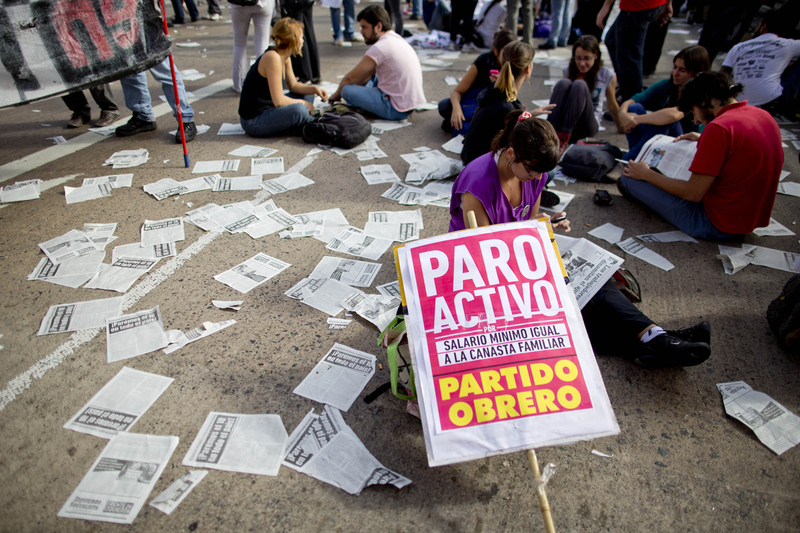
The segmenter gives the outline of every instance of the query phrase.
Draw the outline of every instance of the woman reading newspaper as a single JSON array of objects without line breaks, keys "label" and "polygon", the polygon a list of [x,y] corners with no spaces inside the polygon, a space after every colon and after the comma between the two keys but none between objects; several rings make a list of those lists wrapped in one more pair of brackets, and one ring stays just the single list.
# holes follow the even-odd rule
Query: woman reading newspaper
[{"label": "woman reading newspaper", "polygon": [[[478,226],[485,226],[534,219],[539,213],[541,193],[547,180],[547,172],[555,168],[559,154],[559,139],[553,127],[546,121],[531,117],[530,113],[517,110],[506,115],[504,128],[492,140],[491,151],[470,162],[459,175],[454,184],[450,209],[451,215],[449,231],[464,230],[467,226],[467,212],[474,212]],[[623,355],[645,368],[655,368],[698,365],[710,356],[710,325],[706,322],[677,331],[665,331],[637,309],[612,283],[608,281],[583,308],[582,315],[595,352]],[[570,222],[564,218],[553,226],[569,232]],[[555,219],[566,217],[564,212],[555,214]]]}]

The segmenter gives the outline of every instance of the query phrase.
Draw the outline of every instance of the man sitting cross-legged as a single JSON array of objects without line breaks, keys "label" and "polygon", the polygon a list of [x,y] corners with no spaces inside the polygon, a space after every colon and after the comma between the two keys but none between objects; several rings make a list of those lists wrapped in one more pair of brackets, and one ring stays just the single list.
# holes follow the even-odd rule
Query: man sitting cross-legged
[{"label": "man sitting cross-legged", "polygon": [[389,15],[382,6],[372,5],[360,11],[357,17],[365,43],[371,46],[362,59],[342,80],[336,92],[328,100],[335,103],[343,98],[349,103],[387,120],[401,120],[407,118],[412,110],[427,102],[423,90],[421,66],[414,49],[401,37],[392,30]]},{"label": "man sitting cross-legged", "polygon": [[617,186],[623,195],[640,201],[679,229],[694,237],[712,240],[729,239],[768,225],[775,198],[784,157],[779,126],[768,112],[735,99],[742,89],[742,84],[732,84],[729,77],[722,73],[704,72],[684,84],[677,106],[684,113],[693,112],[694,120],[706,126],[702,134],[692,133],[681,135],[676,139],[697,141],[697,151],[689,169],[692,173],[688,182],[669,178],[653,170],[645,162],[631,162],[625,168]]}]

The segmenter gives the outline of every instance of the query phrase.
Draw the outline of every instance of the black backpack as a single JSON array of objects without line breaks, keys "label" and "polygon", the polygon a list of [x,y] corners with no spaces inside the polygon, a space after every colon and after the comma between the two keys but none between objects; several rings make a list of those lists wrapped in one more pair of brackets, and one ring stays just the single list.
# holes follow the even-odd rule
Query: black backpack
[{"label": "black backpack", "polygon": [[579,143],[572,146],[565,152],[559,164],[564,174],[582,181],[600,182],[617,163],[616,159],[622,157],[624,152],[607,142],[603,141],[599,144]]},{"label": "black backpack", "polygon": [[361,115],[351,111],[341,113],[327,113],[315,120],[304,125],[302,131],[302,137],[305,142],[318,144],[329,145],[349,149],[362,143],[368,138],[372,131],[371,124]]}]

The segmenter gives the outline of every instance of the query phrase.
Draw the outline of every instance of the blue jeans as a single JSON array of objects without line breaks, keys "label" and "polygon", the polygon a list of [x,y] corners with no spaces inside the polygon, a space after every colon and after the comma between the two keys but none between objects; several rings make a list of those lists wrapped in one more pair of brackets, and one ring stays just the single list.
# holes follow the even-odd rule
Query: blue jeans
[{"label": "blue jeans", "polygon": [[[621,158],[625,160],[634,160],[638,155],[645,144],[655,135],[662,134],[676,137],[684,133],[680,121],[677,121],[671,124],[661,126],[640,124],[629,133],[626,134],[629,147],[629,151]],[[628,112],[638,115],[643,115],[647,112],[641,104],[636,103],[629,106]]]},{"label": "blue jeans", "polygon": [[[344,38],[349,40],[353,38],[354,34],[355,14],[355,0],[342,0],[342,4],[344,9]],[[330,12],[333,31],[335,41],[342,38],[341,24],[340,20],[342,8],[330,8]]]},{"label": "blue jeans", "polygon": [[391,103],[390,97],[381,91],[377,86],[378,81],[376,75],[373,78],[367,81],[365,85],[345,85],[342,89],[342,97],[349,103],[354,106],[365,110],[387,120],[403,120],[409,116],[411,112],[401,112],[395,109]]},{"label": "blue jeans", "polygon": [[657,19],[663,10],[663,6],[652,9],[634,12],[621,11],[606,36],[606,43],[618,81],[622,101],[627,100],[642,90],[643,80],[643,58],[645,39],[648,26]]},{"label": "blue jeans", "polygon": [[[275,136],[314,120],[307,107],[299,102],[290,105],[270,108],[264,111],[259,115],[251,119],[240,118],[240,123],[247,134],[254,137],[268,137]],[[313,102],[313,95],[300,95],[288,92],[287,97],[295,99],[303,99],[309,102]]]},{"label": "blue jeans", "polygon": [[702,202],[695,203],[675,196],[649,183],[622,176],[619,182],[627,192],[681,231],[696,238],[708,240],[728,240],[737,236],[718,230],[708,218],[704,210]]},{"label": "blue jeans", "polygon": [[412,0],[412,15],[418,17],[422,14],[421,11],[422,11],[421,6],[422,0]]},{"label": "blue jeans", "polygon": [[557,46],[562,47],[567,45],[571,29],[572,15],[570,7],[570,0],[551,0],[551,16],[552,24],[550,34],[546,44],[552,46]]},{"label": "blue jeans", "polygon": [[[175,20],[180,23],[184,22],[184,12],[181,0],[172,0],[172,4],[174,9],[175,15]],[[186,0],[187,8],[189,12],[191,20],[194,21],[198,20],[199,14],[194,0]]]},{"label": "blue jeans", "polygon": [[436,9],[437,3],[426,0],[422,0],[424,1],[422,9],[423,13],[423,21],[429,30],[434,29],[431,27],[431,23],[435,9]]},{"label": "blue jeans", "polygon": [[[477,108],[477,97],[483,88],[471,88],[461,96],[461,107],[464,118],[462,125],[462,129],[458,130],[453,129],[453,136],[462,135],[466,136],[468,130],[472,119]],[[440,115],[449,125],[452,114],[453,107],[449,97],[439,101],[438,109]]]},{"label": "blue jeans", "polygon": [[[139,119],[150,122],[155,121],[145,72],[141,72],[132,76],[120,80],[126,105]],[[161,83],[162,89],[173,112],[173,116],[177,117],[172,79],[170,69],[169,56],[159,64],[151,68],[150,73],[157,82]],[[188,104],[182,79],[176,65],[175,72],[183,122],[193,122],[194,111]]]}]

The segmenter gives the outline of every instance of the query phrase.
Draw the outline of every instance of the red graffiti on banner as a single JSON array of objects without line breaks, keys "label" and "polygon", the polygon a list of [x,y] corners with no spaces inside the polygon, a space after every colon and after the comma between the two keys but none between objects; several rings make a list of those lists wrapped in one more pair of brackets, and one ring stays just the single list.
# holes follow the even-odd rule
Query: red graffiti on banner
[{"label": "red graffiti on banner", "polygon": [[72,25],[76,21],[82,22],[88,33],[101,59],[106,60],[114,55],[106,38],[103,26],[97,17],[91,0],[60,0],[55,5],[53,11],[53,22],[60,42],[67,56],[76,68],[88,66],[88,60],[80,42],[75,36]]},{"label": "red graffiti on banner", "polygon": [[[115,8],[113,0],[102,0],[101,7],[104,19],[109,28],[120,25],[121,26],[113,30],[112,35],[114,39],[121,47],[126,49],[130,47],[139,40],[139,21],[136,15],[138,2],[124,2],[120,8]],[[129,29],[126,30],[123,22],[130,20]]]}]

